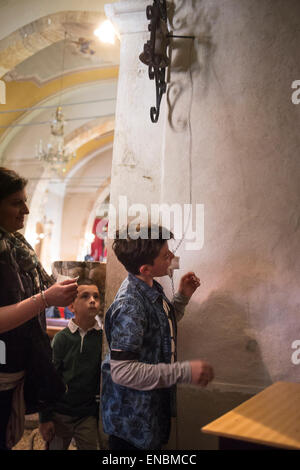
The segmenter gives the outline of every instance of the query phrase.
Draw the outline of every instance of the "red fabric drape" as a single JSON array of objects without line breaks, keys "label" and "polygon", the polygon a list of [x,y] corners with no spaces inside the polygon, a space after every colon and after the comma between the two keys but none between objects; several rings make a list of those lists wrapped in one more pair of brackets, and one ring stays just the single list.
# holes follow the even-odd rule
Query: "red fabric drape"
[{"label": "red fabric drape", "polygon": [[101,218],[95,218],[93,226],[92,232],[95,236],[95,238],[92,244],[91,245],[91,256],[93,257],[94,261],[100,261],[101,255],[103,258],[104,253],[103,252],[104,244],[103,240],[96,235],[96,229],[98,224],[101,220]]}]

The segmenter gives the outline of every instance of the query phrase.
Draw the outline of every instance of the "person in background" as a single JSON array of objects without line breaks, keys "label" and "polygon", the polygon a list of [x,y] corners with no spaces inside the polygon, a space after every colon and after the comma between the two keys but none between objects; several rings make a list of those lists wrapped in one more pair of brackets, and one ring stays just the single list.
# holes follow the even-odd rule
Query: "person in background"
[{"label": "person in background", "polygon": [[25,412],[32,413],[40,409],[45,402],[56,398],[64,391],[64,387],[51,363],[51,349],[46,330],[45,308],[51,306],[65,306],[71,303],[77,295],[77,285],[74,279],[55,284],[53,279],[44,270],[31,246],[19,232],[24,226],[25,218],[29,213],[25,188],[28,181],[13,171],[6,168],[0,167],[0,326],[0,342],[5,345],[5,358],[0,363],[0,450],[7,450],[14,446],[23,436]]},{"label": "person in background", "polygon": [[66,319],[70,319],[74,317],[74,313],[72,312],[68,306],[67,306],[65,307],[64,308],[64,318]]},{"label": "person in background", "polygon": [[169,249],[167,239],[173,235],[162,227],[154,226],[140,227],[140,238],[132,238],[127,227],[126,233],[118,232],[112,247],[118,259],[128,271],[128,276],[123,282],[112,304],[106,313],[105,320],[105,331],[110,351],[102,365],[102,411],[103,429],[109,436],[109,450],[158,450],[167,443],[170,435],[171,416],[176,416],[175,384],[180,383],[188,383],[205,386],[214,378],[213,369],[207,362],[200,360],[178,362],[176,351],[176,322],[182,318],[185,306],[194,292],[201,284],[195,273],[189,272],[181,278],[178,293],[174,295],[173,304],[166,298],[162,286],[153,278],[167,275],[174,255]]},{"label": "person in background", "polygon": [[79,450],[96,450],[98,446],[98,426],[100,379],[101,371],[102,329],[95,317],[98,315],[100,307],[100,296],[98,288],[91,279],[83,279],[78,281],[78,295],[69,308],[74,314],[74,318],[70,319],[67,327],[55,335],[52,344],[54,365],[60,374],[66,387],[66,391],[51,408],[40,413],[40,431],[50,450],[67,450],[73,437]]},{"label": "person in background", "polygon": [[54,306],[52,306],[45,309],[46,318],[61,318],[61,316],[59,308]]}]

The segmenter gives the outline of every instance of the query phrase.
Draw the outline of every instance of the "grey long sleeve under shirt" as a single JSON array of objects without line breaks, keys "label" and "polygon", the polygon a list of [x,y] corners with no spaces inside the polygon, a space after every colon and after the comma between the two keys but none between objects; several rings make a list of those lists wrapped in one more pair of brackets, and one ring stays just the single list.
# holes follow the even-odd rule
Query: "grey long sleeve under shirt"
[{"label": "grey long sleeve under shirt", "polygon": [[[179,362],[175,362],[171,364],[162,363],[156,364],[147,364],[131,360],[110,360],[111,373],[112,379],[117,384],[138,390],[150,390],[158,388],[167,388],[177,383],[191,383],[191,369],[189,361]],[[179,293],[175,293],[173,300],[173,303],[175,311],[176,320],[179,321],[183,317],[185,308],[189,300],[188,298]]]}]

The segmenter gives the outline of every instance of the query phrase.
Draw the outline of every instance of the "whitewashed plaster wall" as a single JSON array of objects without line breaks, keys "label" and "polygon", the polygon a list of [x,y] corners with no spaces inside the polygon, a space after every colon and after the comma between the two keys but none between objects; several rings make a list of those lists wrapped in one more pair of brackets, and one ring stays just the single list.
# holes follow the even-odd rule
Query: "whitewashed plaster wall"
[{"label": "whitewashed plaster wall", "polygon": [[[192,387],[181,388],[179,405],[181,448],[214,447],[209,441],[201,441],[199,424],[206,421],[194,417],[201,413],[212,418],[229,406],[228,395],[219,398],[217,410],[213,409],[211,395],[227,390],[237,394],[232,403],[243,399],[242,393],[254,393],[276,380],[299,381],[300,366],[292,363],[292,342],[300,337],[299,325],[300,304],[299,283],[300,259],[299,215],[300,199],[299,183],[300,107],[291,103],[292,82],[300,77],[298,50],[300,39],[300,3],[295,0],[224,0],[174,1],[171,24],[174,34],[192,34],[196,37],[192,46],[190,40],[174,40],[168,93],[164,100],[158,125],[150,122],[149,109],[155,102],[154,83],[149,81],[146,67],[137,59],[148,36],[144,9],[149,2],[128,0],[107,7],[106,11],[121,31],[121,52],[119,87],[116,118],[116,135],[113,159],[111,201],[117,204],[118,195],[128,195],[129,203],[138,202],[148,205],[155,202],[190,203],[189,150],[191,154],[192,204],[204,204],[204,245],[200,251],[186,251],[183,244],[180,248],[181,268],[175,275],[175,286],[183,272],[193,270],[200,276],[202,284],[187,308],[186,316],[179,327],[179,359],[205,358],[214,366],[216,378],[206,393]],[[124,275],[111,252],[107,272],[107,302],[111,301]],[[136,167],[125,167],[119,164],[128,153],[136,163]],[[163,282],[170,294],[169,280]],[[189,400],[195,408],[191,410]]]}]

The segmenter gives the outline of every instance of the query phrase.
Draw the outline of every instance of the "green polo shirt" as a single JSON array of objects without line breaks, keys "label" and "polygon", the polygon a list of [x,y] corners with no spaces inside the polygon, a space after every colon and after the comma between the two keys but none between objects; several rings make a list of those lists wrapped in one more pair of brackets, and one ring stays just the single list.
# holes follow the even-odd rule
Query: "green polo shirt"
[{"label": "green polo shirt", "polygon": [[54,411],[66,415],[80,417],[97,415],[99,405],[95,398],[99,395],[101,367],[102,335],[102,330],[96,322],[94,327],[86,332],[82,332],[74,322],[70,320],[68,327],[57,333],[54,338],[52,344],[54,365],[60,374],[66,386],[66,390],[63,396],[50,408],[40,413],[40,422],[50,421]]}]

